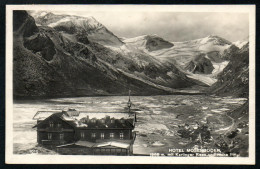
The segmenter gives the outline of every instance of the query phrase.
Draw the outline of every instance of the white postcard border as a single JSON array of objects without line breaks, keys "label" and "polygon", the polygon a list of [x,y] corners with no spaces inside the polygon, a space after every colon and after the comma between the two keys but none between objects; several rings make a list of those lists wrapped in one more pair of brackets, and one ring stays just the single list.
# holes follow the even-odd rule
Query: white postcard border
[{"label": "white postcard border", "polygon": [[[126,5],[7,5],[6,8],[6,152],[6,163],[11,164],[235,164],[237,165],[242,164],[255,165],[255,5],[151,5]],[[164,11],[171,12],[221,12],[244,13],[249,13],[249,82],[249,130],[250,128],[249,137],[249,157],[163,157],[129,156],[105,156],[71,155],[36,155],[32,154],[28,155],[17,155],[13,154],[13,82],[13,62],[12,64],[13,49],[12,14],[12,10],[50,10],[65,11],[63,10],[78,11],[82,11],[86,10],[91,11],[133,11],[160,12]]]}]

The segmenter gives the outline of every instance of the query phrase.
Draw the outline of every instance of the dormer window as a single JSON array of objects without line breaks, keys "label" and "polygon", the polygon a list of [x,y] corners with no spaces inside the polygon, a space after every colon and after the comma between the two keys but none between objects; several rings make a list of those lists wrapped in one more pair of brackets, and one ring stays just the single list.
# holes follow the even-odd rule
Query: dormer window
[{"label": "dormer window", "polygon": [[123,119],[121,119],[120,122],[123,123],[126,121]]},{"label": "dormer window", "polygon": [[50,127],[54,127],[54,122],[53,121],[49,121],[49,125]]},{"label": "dormer window", "polygon": [[115,120],[113,119],[111,119],[111,123],[115,123]]},{"label": "dormer window", "polygon": [[92,119],[91,121],[92,123],[96,123],[96,119]]},{"label": "dormer window", "polygon": [[105,120],[103,119],[102,118],[101,123],[105,123]]}]

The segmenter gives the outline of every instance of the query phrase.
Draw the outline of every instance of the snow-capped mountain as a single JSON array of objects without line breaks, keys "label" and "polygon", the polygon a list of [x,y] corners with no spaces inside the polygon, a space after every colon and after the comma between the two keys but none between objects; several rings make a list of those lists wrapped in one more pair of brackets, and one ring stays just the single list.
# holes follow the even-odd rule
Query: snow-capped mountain
[{"label": "snow-capped mountain", "polygon": [[191,61],[193,57],[201,53],[206,53],[206,54],[214,51],[215,52],[223,53],[224,50],[228,48],[231,44],[232,43],[220,37],[211,35],[204,38],[187,41],[181,42],[171,42],[175,45],[173,47],[155,51],[148,53],[162,60],[172,59],[176,60],[179,65],[184,66],[190,61]]},{"label": "snow-capped mountain", "polygon": [[[140,36],[135,38],[125,39],[124,41],[127,47],[133,49],[137,49],[145,53],[153,56],[158,59],[162,62],[173,63],[178,69],[184,73],[189,77],[200,81],[209,85],[211,85],[217,81],[216,75],[221,72],[228,62],[226,59],[222,58],[224,51],[230,47],[232,43],[225,39],[215,35],[211,35],[204,38],[187,41],[181,42],[177,42],[167,43],[173,44],[162,48],[158,48],[157,50],[147,50],[145,46],[146,45],[145,36]],[[201,54],[205,55],[204,59],[200,59],[197,61],[195,61],[197,56],[201,55]],[[212,63],[213,70],[204,72],[204,69],[208,69]],[[195,69],[200,67],[199,71],[189,71]],[[159,37],[156,34],[155,37]],[[208,72],[205,74],[203,73]]]},{"label": "snow-capped mountain", "polygon": [[84,17],[69,15],[56,15],[50,12],[51,13],[43,12],[31,12],[30,14],[34,17],[36,24],[53,28],[58,31],[61,31],[68,36],[72,34],[77,34],[86,35],[88,39],[101,44],[104,45],[118,46],[123,45],[123,42],[103,25],[97,21],[94,17],[90,16],[91,17]]},{"label": "snow-capped mountain", "polygon": [[248,43],[249,43],[249,36],[247,36],[247,37],[241,40],[236,41],[232,43],[232,44],[236,46],[240,49],[245,45]]},{"label": "snow-capped mountain", "polygon": [[232,43],[240,49],[250,41],[237,41]]},{"label": "snow-capped mountain", "polygon": [[[71,19],[75,16],[62,16],[49,13],[40,14],[36,15],[36,21],[25,11],[14,11],[14,18],[14,91],[14,96],[75,96],[98,95],[126,95],[130,84],[132,94],[145,95],[168,94],[178,91],[178,88],[182,88],[197,85],[197,81],[190,79],[172,64],[168,63],[163,63],[151,55],[128,48],[126,44],[112,46],[110,37],[113,36],[103,25],[97,24],[84,25],[89,23],[96,22],[93,18],[84,19],[79,16],[79,20]],[[105,36],[99,36],[103,41],[97,40],[99,29],[106,30]],[[128,50],[128,52],[120,52],[121,49]]]},{"label": "snow-capped mountain", "polygon": [[170,42],[156,35],[145,35],[134,38],[119,38],[112,33],[107,28],[92,17],[82,17],[67,15],[57,15],[47,12],[30,12],[31,16],[25,11],[15,11],[14,16],[14,93],[18,96],[55,96],[118,95],[126,94],[130,85],[133,94],[143,95],[166,94],[183,91],[182,88],[191,88],[206,84],[210,86],[218,81],[222,72],[238,52],[239,48],[230,42],[218,36],[211,35],[204,38],[181,42]]}]

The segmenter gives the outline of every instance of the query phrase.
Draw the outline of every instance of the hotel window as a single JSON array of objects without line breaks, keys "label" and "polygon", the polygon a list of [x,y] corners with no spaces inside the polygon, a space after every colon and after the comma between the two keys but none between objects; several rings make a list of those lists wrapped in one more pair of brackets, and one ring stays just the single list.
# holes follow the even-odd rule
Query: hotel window
[{"label": "hotel window", "polygon": [[95,138],[96,137],[96,133],[92,133],[91,136],[91,138]]},{"label": "hotel window", "polygon": [[85,134],[82,130],[81,134],[81,138],[84,138],[85,136]]},{"label": "hotel window", "polygon": [[60,140],[63,140],[64,138],[64,134],[62,132],[60,135]]},{"label": "hotel window", "polygon": [[124,137],[124,133],[122,131],[120,134],[120,139],[123,139]]},{"label": "hotel window", "polygon": [[61,126],[61,122],[58,122],[58,128],[62,127]]},{"label": "hotel window", "polygon": [[50,121],[49,124],[50,127],[53,127],[54,125],[53,121]]},{"label": "hotel window", "polygon": [[114,133],[110,133],[110,138],[114,138]]},{"label": "hotel window", "polygon": [[104,139],[104,133],[101,133],[101,139]]},{"label": "hotel window", "polygon": [[51,140],[52,138],[52,133],[48,133],[48,140]]}]

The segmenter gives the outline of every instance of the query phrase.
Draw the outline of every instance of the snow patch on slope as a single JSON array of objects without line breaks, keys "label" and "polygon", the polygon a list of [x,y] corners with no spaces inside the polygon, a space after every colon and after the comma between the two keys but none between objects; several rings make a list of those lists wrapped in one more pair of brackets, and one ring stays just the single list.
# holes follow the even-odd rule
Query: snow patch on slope
[{"label": "snow patch on slope", "polygon": [[218,74],[223,71],[224,68],[228,65],[229,61],[225,61],[220,63],[217,63],[212,61],[212,62],[214,69],[212,72],[212,76],[216,76]]},{"label": "snow patch on slope", "polygon": [[47,26],[52,27],[53,27],[57,26],[62,23],[71,22],[76,26],[86,29],[91,29],[89,28],[96,29],[104,26],[98,22],[92,17],[86,17],[82,18],[74,16],[68,16],[66,17],[61,19],[55,22],[51,23]]},{"label": "snow patch on slope", "polygon": [[247,41],[237,41],[232,43],[240,49],[249,42]]},{"label": "snow patch on slope", "polygon": [[124,40],[125,43],[135,43],[140,41],[144,41],[146,36],[148,35],[140,35],[142,36],[138,36],[133,38],[129,38]]},{"label": "snow patch on slope", "polygon": [[63,19],[57,21],[57,22],[51,23],[47,26],[51,27],[54,27],[60,24],[61,23],[70,21],[70,18],[63,18]]}]

